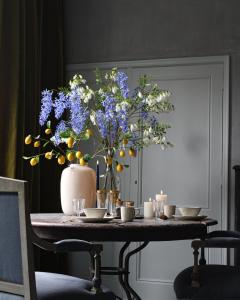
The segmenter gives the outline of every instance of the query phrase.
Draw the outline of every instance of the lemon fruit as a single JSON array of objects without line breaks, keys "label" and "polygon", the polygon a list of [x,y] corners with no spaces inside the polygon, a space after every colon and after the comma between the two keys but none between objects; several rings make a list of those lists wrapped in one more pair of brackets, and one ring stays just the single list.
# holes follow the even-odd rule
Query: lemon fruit
[{"label": "lemon fruit", "polygon": [[58,164],[63,165],[65,163],[65,159],[66,160],[64,155],[60,155],[58,158]]},{"label": "lemon fruit", "polygon": [[69,161],[73,161],[75,157],[75,156],[73,152],[69,152],[67,155],[68,162]]},{"label": "lemon fruit", "polygon": [[122,149],[119,153],[120,158],[121,157],[125,157],[125,151],[123,150]]},{"label": "lemon fruit", "polygon": [[105,160],[107,165],[112,165],[112,157],[108,156],[108,158],[107,156]]},{"label": "lemon fruit", "polygon": [[123,144],[126,145],[128,144],[128,139],[124,138],[123,140]]},{"label": "lemon fruit", "polygon": [[79,162],[81,166],[85,166],[86,165],[86,161],[82,158],[80,158]]},{"label": "lemon fruit", "polygon": [[31,144],[32,140],[32,139],[31,135],[28,135],[25,139],[25,143],[26,145]]},{"label": "lemon fruit", "polygon": [[118,172],[122,172],[124,167],[123,166],[122,164],[118,164],[116,167],[116,171]]},{"label": "lemon fruit", "polygon": [[38,161],[39,160],[35,157],[30,160],[30,165],[33,166],[37,165]]},{"label": "lemon fruit", "polygon": [[73,137],[69,137],[67,140],[67,142],[68,148],[72,148],[74,143],[74,141]]},{"label": "lemon fruit", "polygon": [[51,160],[52,158],[52,152],[46,152],[45,154],[45,158]]},{"label": "lemon fruit", "polygon": [[86,131],[86,135],[88,138],[92,136],[93,134],[93,133],[92,129],[87,129]]},{"label": "lemon fruit", "polygon": [[136,157],[136,150],[131,148],[129,150],[129,156],[134,157]]},{"label": "lemon fruit", "polygon": [[45,132],[47,135],[51,134],[51,130],[52,129],[48,128],[44,130],[46,131]]},{"label": "lemon fruit", "polygon": [[34,145],[35,148],[40,147],[40,141],[36,141],[35,140]]},{"label": "lemon fruit", "polygon": [[77,151],[75,155],[77,156],[75,157],[79,159],[83,156],[82,155],[81,151]]}]

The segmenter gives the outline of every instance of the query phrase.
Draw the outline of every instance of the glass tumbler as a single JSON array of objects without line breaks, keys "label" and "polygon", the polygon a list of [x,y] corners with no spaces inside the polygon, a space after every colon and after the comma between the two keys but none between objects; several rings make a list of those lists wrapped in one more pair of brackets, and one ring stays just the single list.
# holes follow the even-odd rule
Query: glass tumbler
[{"label": "glass tumbler", "polygon": [[85,207],[85,199],[81,198],[74,198],[72,202],[73,207],[73,211],[74,215],[75,215],[79,217],[81,216],[81,213],[82,215],[84,211],[83,211]]}]

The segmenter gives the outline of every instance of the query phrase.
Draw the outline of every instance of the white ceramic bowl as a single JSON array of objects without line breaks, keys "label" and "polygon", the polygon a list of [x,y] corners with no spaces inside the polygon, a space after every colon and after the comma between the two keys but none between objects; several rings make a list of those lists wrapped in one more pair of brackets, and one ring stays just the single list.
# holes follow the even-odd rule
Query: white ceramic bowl
[{"label": "white ceramic bowl", "polygon": [[180,207],[178,208],[181,215],[184,216],[197,216],[201,210],[201,208],[199,207]]},{"label": "white ceramic bowl", "polygon": [[86,217],[91,218],[103,218],[105,215],[107,211],[107,209],[103,208],[86,208],[85,207],[84,212],[86,215]]}]

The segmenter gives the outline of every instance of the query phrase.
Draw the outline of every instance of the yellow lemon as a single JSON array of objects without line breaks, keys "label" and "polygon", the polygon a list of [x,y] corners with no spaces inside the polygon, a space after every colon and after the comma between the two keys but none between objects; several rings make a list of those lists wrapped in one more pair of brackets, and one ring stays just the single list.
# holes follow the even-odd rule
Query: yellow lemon
[{"label": "yellow lemon", "polygon": [[122,172],[123,170],[123,165],[122,164],[118,164],[116,168],[117,173],[118,172]]},{"label": "yellow lemon", "polygon": [[122,149],[119,153],[120,157],[125,157],[125,151],[123,150]]},{"label": "yellow lemon", "polygon": [[82,158],[80,158],[79,162],[81,166],[85,166],[86,165],[86,161]]},{"label": "yellow lemon", "polygon": [[131,148],[129,150],[129,156],[134,157],[136,157],[136,150]]},{"label": "yellow lemon", "polygon": [[128,139],[124,138],[123,140],[123,144],[126,145],[128,144]]},{"label": "yellow lemon", "polygon": [[67,140],[67,142],[68,148],[72,148],[74,143],[74,139],[71,137],[70,136]]},{"label": "yellow lemon", "polygon": [[37,158],[32,158],[30,161],[30,165],[33,166],[37,165],[38,161]]},{"label": "yellow lemon", "polygon": [[58,157],[58,164],[63,165],[65,162],[65,156],[61,155]]},{"label": "yellow lemon", "polygon": [[52,152],[46,152],[45,154],[45,158],[50,160],[51,158],[52,160]]},{"label": "yellow lemon", "polygon": [[75,155],[77,156],[75,157],[79,159],[83,156],[82,155],[81,151],[77,151]]},{"label": "yellow lemon", "polygon": [[28,135],[25,139],[25,144],[31,144],[32,140],[32,139],[31,135]]},{"label": "yellow lemon", "polygon": [[45,132],[47,135],[51,134],[51,130],[52,129],[48,128],[44,130],[46,131]]},{"label": "yellow lemon", "polygon": [[36,148],[40,146],[40,141],[35,141],[34,143],[34,147],[36,147]]},{"label": "yellow lemon", "polygon": [[69,152],[67,155],[67,159],[70,161],[73,161],[75,157],[74,153],[73,152]]},{"label": "yellow lemon", "polygon": [[92,129],[87,129],[86,131],[86,135],[89,137],[93,135],[93,133]]},{"label": "yellow lemon", "polygon": [[112,165],[112,157],[108,156],[108,158],[107,156],[105,160],[107,165]]}]

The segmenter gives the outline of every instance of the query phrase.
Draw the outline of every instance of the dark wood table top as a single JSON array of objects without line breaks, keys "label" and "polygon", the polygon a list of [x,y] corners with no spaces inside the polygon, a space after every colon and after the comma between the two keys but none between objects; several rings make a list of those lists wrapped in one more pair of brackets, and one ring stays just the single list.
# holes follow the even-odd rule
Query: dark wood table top
[{"label": "dark wood table top", "polygon": [[73,216],[66,216],[62,214],[31,214],[31,222],[34,230],[38,236],[44,239],[54,240],[67,239],[72,239],[76,238],[91,241],[157,241],[180,240],[199,238],[202,238],[206,235],[208,226],[216,225],[218,221],[210,219],[206,219],[203,221],[190,221],[166,220],[154,219],[150,220],[142,219],[136,219],[132,222],[122,223],[121,220],[115,219],[107,223],[84,223],[79,221]]}]

